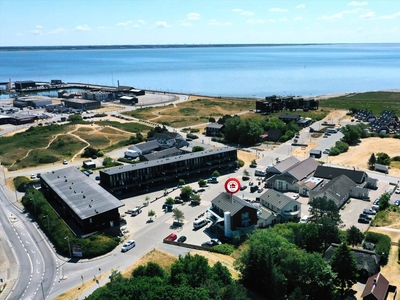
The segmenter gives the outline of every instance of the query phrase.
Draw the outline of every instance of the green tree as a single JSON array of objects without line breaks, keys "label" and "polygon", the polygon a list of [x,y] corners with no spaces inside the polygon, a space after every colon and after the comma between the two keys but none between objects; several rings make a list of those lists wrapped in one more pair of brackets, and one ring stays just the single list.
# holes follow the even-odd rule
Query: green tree
[{"label": "green tree", "polygon": [[254,158],[251,162],[250,166],[252,166],[257,167],[257,163],[255,159]]},{"label": "green tree", "polygon": [[346,240],[349,245],[354,246],[359,244],[363,241],[364,237],[364,235],[358,228],[353,225],[348,229],[346,231]]},{"label": "green tree", "polygon": [[151,222],[152,218],[153,217],[156,215],[156,212],[153,210],[149,210],[148,213],[148,218],[149,216]]},{"label": "green tree", "polygon": [[372,153],[368,161],[368,164],[369,168],[373,168],[374,167],[376,162],[376,158],[374,153]]},{"label": "green tree", "polygon": [[342,223],[341,217],[339,213],[339,210],[334,202],[325,198],[321,197],[314,197],[309,203],[310,207],[309,211],[311,215],[316,221],[318,224],[318,220],[325,216],[326,217],[334,222],[336,226],[340,226],[343,222]]},{"label": "green tree", "polygon": [[172,210],[173,215],[173,219],[180,223],[182,223],[184,219],[184,215],[183,211],[182,211],[177,208],[176,208]]},{"label": "green tree", "polygon": [[211,123],[215,123],[216,121],[214,117],[209,117],[209,120],[207,120]]},{"label": "green tree", "polygon": [[376,163],[386,165],[390,165],[391,161],[391,159],[389,155],[385,153],[379,152],[381,153],[377,153],[377,156]]},{"label": "green tree", "polygon": [[384,193],[380,196],[379,206],[379,210],[382,211],[388,208],[390,204],[389,202],[390,200],[390,194],[386,192]]},{"label": "green tree", "polygon": [[69,114],[68,120],[71,122],[78,122],[83,121],[82,115],[78,114],[71,114],[70,116]]},{"label": "green tree", "polygon": [[207,181],[204,179],[200,179],[198,182],[199,187],[203,187],[207,185]]},{"label": "green tree", "polygon": [[212,174],[212,177],[217,177],[217,179],[220,175],[220,172],[219,174],[218,170],[214,170]]},{"label": "green tree", "polygon": [[179,181],[178,181],[180,186],[186,185],[185,184],[185,180],[183,179],[179,179]]},{"label": "green tree", "polygon": [[201,146],[195,146],[193,147],[192,148],[192,152],[197,152],[204,151],[205,148]]},{"label": "green tree", "polygon": [[143,266],[139,266],[135,269],[133,270],[132,275],[134,277],[144,277],[142,276],[149,277],[156,277],[165,278],[167,277],[167,273],[165,271],[161,266],[156,263],[152,262],[148,262],[147,265]]},{"label": "green tree", "polygon": [[351,250],[346,243],[341,243],[335,251],[332,257],[330,262],[332,269],[337,275],[336,282],[340,287],[343,295],[347,289],[357,282],[358,270],[357,263]]},{"label": "green tree", "polygon": [[167,197],[165,203],[169,205],[171,205],[175,204],[175,200],[171,197]]},{"label": "green tree", "polygon": [[184,256],[179,256],[178,260],[173,263],[171,267],[171,283],[174,285],[178,285],[183,283],[195,288],[199,287],[203,285],[208,281],[211,276],[211,269],[206,258],[197,254],[192,255],[190,253]]},{"label": "green tree", "polygon": [[201,201],[201,197],[200,196],[196,194],[192,194],[191,197],[191,203],[194,205],[199,205]]},{"label": "green tree", "polygon": [[113,165],[113,159],[110,157],[105,157],[103,160],[103,166],[107,168],[108,167],[114,166]]},{"label": "green tree", "polygon": [[193,190],[190,186],[186,185],[181,188],[181,197],[184,199],[189,199],[192,194],[193,196]]}]

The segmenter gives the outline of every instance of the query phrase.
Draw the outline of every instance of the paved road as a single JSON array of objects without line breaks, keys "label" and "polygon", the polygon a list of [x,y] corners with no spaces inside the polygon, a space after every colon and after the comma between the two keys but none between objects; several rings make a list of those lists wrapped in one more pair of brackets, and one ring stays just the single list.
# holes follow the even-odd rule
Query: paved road
[{"label": "paved road", "polygon": [[[57,263],[54,253],[49,247],[42,233],[36,228],[37,224],[30,219],[29,216],[24,214],[12,205],[6,196],[2,187],[0,188],[0,219],[4,232],[8,238],[10,246],[6,251],[11,255],[10,248],[18,261],[19,268],[17,274],[14,273],[11,278],[15,279],[15,275],[18,276],[17,280],[9,282],[12,289],[8,299],[42,299],[50,293],[57,270]],[[11,272],[17,271],[12,268]]]}]

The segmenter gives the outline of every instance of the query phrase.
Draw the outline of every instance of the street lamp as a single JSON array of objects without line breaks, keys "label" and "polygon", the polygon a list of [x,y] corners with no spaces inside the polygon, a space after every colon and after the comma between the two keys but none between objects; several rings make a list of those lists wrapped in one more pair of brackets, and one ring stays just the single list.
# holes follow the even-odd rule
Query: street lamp
[{"label": "street lamp", "polygon": [[72,258],[71,252],[70,241],[68,236],[67,236],[63,239],[67,239],[69,252],[70,257]]}]

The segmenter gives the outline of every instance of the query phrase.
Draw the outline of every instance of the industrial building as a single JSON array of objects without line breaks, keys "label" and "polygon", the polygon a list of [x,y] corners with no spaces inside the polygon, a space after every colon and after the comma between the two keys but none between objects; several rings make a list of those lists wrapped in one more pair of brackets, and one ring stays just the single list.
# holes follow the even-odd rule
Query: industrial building
[{"label": "industrial building", "polygon": [[41,107],[45,107],[52,104],[52,100],[50,98],[44,97],[37,97],[33,98],[29,97],[15,97],[15,99],[13,101],[13,106],[16,107],[22,108],[25,107],[34,107],[36,108]]},{"label": "industrial building", "polygon": [[42,191],[49,202],[57,212],[74,232],[78,236],[82,236],[99,231],[120,226],[120,216],[118,208],[125,205],[97,184],[97,183],[86,176],[74,166],[62,169],[46,173],[41,175],[41,183]]},{"label": "industrial building", "polygon": [[291,111],[299,109],[306,110],[317,110],[319,106],[319,101],[314,99],[305,99],[301,97],[296,97],[290,96],[282,97],[273,95],[271,96],[265,97],[265,100],[256,101],[256,111],[262,113],[270,114],[271,113],[280,112],[284,110],[288,110]]},{"label": "industrial building", "polygon": [[129,165],[120,166],[100,171],[100,184],[106,189],[114,194],[121,194],[129,192],[134,192],[141,193],[153,187],[169,183],[177,184],[180,179],[186,179],[195,176],[199,176],[203,174],[207,177],[211,176],[213,171],[217,170],[221,173],[225,173],[235,169],[237,166],[237,149],[229,147],[223,147],[210,150],[191,153]]},{"label": "industrial building", "polygon": [[85,111],[86,110],[91,110],[100,109],[101,107],[101,102],[96,100],[73,99],[72,99],[64,99],[60,101],[65,105],[63,106],[81,110]]}]

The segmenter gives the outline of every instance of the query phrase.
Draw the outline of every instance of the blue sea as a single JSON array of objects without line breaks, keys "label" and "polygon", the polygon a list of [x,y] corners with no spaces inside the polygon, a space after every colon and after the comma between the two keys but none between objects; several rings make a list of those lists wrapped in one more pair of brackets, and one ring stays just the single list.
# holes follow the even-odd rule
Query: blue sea
[{"label": "blue sea", "polygon": [[278,46],[169,48],[74,50],[4,51],[0,51],[0,82],[25,80],[46,81],[59,78],[65,82],[77,82],[110,85],[125,85],[137,88],[173,92],[219,96],[254,97],[263,97],[269,95],[293,95],[310,96],[346,92],[360,92],[400,88],[400,44],[333,44],[329,45],[298,45]]}]

